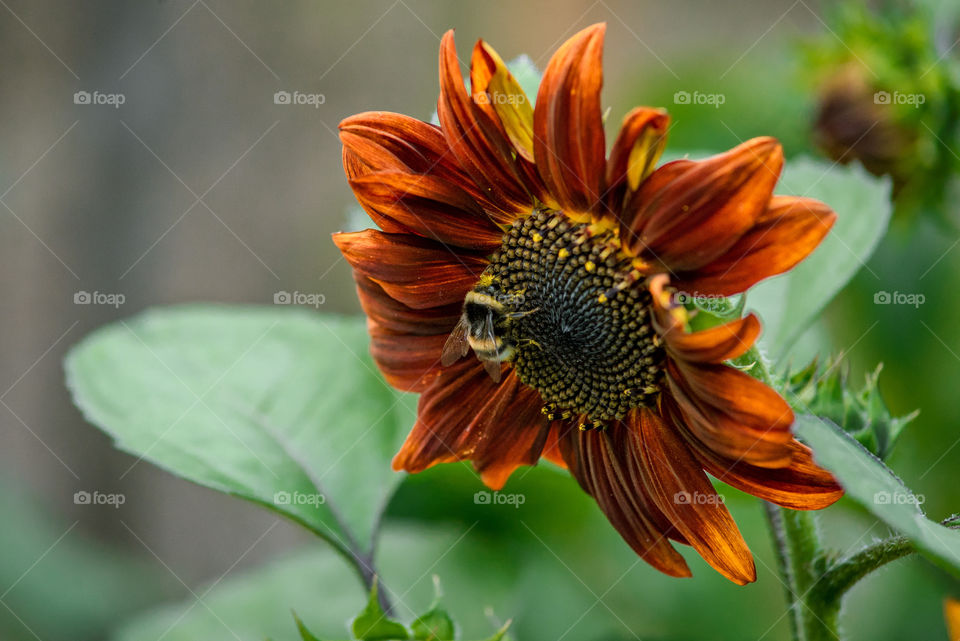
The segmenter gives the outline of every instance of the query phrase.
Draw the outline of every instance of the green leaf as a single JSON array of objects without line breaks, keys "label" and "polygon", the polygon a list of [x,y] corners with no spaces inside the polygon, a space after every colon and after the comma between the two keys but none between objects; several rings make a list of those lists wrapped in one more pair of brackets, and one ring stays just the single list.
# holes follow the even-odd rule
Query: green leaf
[{"label": "green leaf", "polygon": [[66,360],[67,381],[75,402],[87,419],[113,437],[117,447],[198,484],[259,503],[302,524],[349,556],[369,556],[381,511],[402,476],[391,472],[389,461],[412,422],[411,407],[384,383],[368,355],[366,327],[362,319],[324,315],[298,308],[188,306],[154,310],[97,330],[72,349]]},{"label": "green leaf", "polygon": [[408,639],[409,634],[406,628],[398,622],[389,619],[381,607],[378,595],[378,580],[374,578],[366,607],[351,623],[351,630],[355,638],[364,641],[392,641]]},{"label": "green leaf", "polygon": [[507,622],[488,639],[485,641],[504,641],[509,638],[507,635],[507,631],[511,625],[512,621],[508,620]]},{"label": "green leaf", "polygon": [[442,593],[438,576],[434,575],[434,583],[435,597],[429,611],[416,618],[411,625],[412,637],[418,641],[454,641],[456,626],[449,614],[440,604]]},{"label": "green leaf", "polygon": [[293,616],[299,633],[302,641],[320,641],[317,637],[310,632],[300,618],[299,618],[294,611]]},{"label": "green leaf", "polygon": [[831,165],[805,158],[789,160],[775,193],[815,198],[826,203],[837,212],[837,222],[826,238],[812,254],[791,271],[758,284],[747,293],[746,308],[756,310],[765,324],[759,345],[775,360],[782,360],[789,348],[811,324],[828,303],[865,264],[886,231],[891,213],[890,180],[872,177],[859,165],[843,166]]},{"label": "green leaf", "polygon": [[895,474],[851,436],[832,423],[809,415],[797,416],[795,427],[796,434],[813,449],[816,461],[831,472],[845,489],[847,495],[889,526],[911,540],[922,553],[955,574],[960,575],[960,532],[946,527],[927,518],[921,508],[924,497],[910,491]]}]

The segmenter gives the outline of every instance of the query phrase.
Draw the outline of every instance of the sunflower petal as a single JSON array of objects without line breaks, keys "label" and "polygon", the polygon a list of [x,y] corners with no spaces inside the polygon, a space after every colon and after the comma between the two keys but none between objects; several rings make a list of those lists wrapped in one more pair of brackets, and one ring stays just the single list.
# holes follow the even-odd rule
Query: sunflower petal
[{"label": "sunflower petal", "polygon": [[440,353],[446,339],[446,335],[407,335],[390,332],[374,321],[368,318],[368,328],[371,338],[371,355],[389,384],[398,389],[414,392],[423,392],[433,381],[432,373],[440,367]]},{"label": "sunflower petal", "polygon": [[777,469],[760,468],[741,461],[728,460],[700,447],[692,447],[693,451],[708,472],[719,480],[759,498],[787,508],[799,510],[813,510],[825,508],[839,499],[843,494],[843,490],[830,473],[814,463],[811,450],[793,439],[789,444],[793,455],[789,466]]},{"label": "sunflower petal", "polygon": [[637,459],[639,453],[625,437],[627,430],[623,423],[611,428],[615,435],[599,431],[579,431],[569,426],[561,437],[561,447],[568,467],[584,490],[594,498],[613,526],[636,553],[652,566],[670,576],[688,577],[692,574],[683,558],[670,543],[665,529],[671,526],[647,494],[647,487],[630,469],[642,465]]},{"label": "sunflower petal", "polygon": [[485,484],[493,490],[501,489],[515,469],[522,465],[535,465],[543,452],[550,427],[549,423],[541,412],[542,402],[537,391],[523,384],[514,372],[510,371],[497,391],[480,411],[470,428],[480,436],[470,457]]},{"label": "sunflower petal", "polygon": [[359,201],[420,235],[448,244],[469,249],[491,251],[500,245],[502,230],[493,223],[470,195],[455,184],[433,176],[394,172],[379,172],[350,180],[350,185]]},{"label": "sunflower petal", "polygon": [[796,197],[775,196],[759,221],[724,254],[712,262],[689,274],[679,273],[677,286],[706,295],[730,295],[742,292],[761,280],[789,270],[806,257],[818,246],[836,221],[836,215],[827,205],[812,199]]},{"label": "sunflower petal", "polygon": [[533,141],[533,107],[522,87],[493,48],[480,39],[475,46],[471,66],[471,85],[474,102],[501,124],[504,132],[512,144],[515,151],[527,161],[534,162]]},{"label": "sunflower petal", "polygon": [[727,152],[702,161],[666,164],[655,172],[640,187],[631,200],[621,230],[627,249],[642,257],[661,264],[673,272],[698,269],[725,253],[753,226],[766,209],[783,165],[783,153],[779,144],[774,138],[755,138]]},{"label": "sunflower petal", "polygon": [[[648,409],[640,412],[640,430],[630,433],[644,462],[641,470],[659,508],[708,563],[733,582],[742,585],[756,580],[756,571],[752,556],[734,521],[695,458],[678,434],[659,417]],[[705,500],[715,496],[717,500]]]},{"label": "sunflower petal", "polygon": [[664,327],[658,317],[665,313],[672,319],[668,312],[654,315],[654,327],[664,339],[668,350],[674,358],[694,363],[719,363],[739,357],[751,348],[762,330],[759,319],[752,313],[743,318],[703,330],[689,333],[684,332],[682,328],[675,325]]},{"label": "sunflower petal", "polygon": [[787,429],[769,429],[763,426],[763,422],[755,419],[749,422],[731,414],[731,409],[724,403],[719,407],[704,400],[691,390],[690,386],[674,363],[668,359],[667,368],[668,373],[667,380],[670,394],[663,397],[662,404],[663,410],[680,429],[686,432],[705,448],[732,460],[742,460],[750,464],[766,468],[779,468],[788,465],[791,459],[789,444],[792,437]]},{"label": "sunflower petal", "polygon": [[539,89],[534,112],[534,152],[537,168],[544,182],[563,210],[570,212],[600,212],[605,168],[605,147],[600,98],[602,83],[602,52],[605,30],[605,24],[596,24],[574,35],[556,51],[547,66]]},{"label": "sunflower petal", "polygon": [[449,335],[461,316],[463,306],[459,303],[423,309],[413,309],[392,298],[373,280],[355,271],[354,275],[357,286],[358,297],[362,308],[368,318],[387,331],[397,334],[420,335],[426,336],[435,335]]},{"label": "sunflower petal", "polygon": [[666,143],[666,134],[670,119],[665,110],[646,107],[637,107],[629,112],[623,121],[621,128],[612,148],[606,166],[606,181],[607,197],[611,211],[621,211],[625,198],[629,193],[637,190],[641,182],[653,171]]},{"label": "sunflower petal", "polygon": [[[374,229],[355,232],[333,234],[333,240],[351,266],[361,274],[375,281],[393,298],[414,309],[424,309],[461,302],[468,291],[475,285],[488,262],[484,256],[468,252],[455,253],[431,240],[407,234],[388,234]],[[389,256],[391,260],[385,261],[384,256]]]},{"label": "sunflower petal", "polygon": [[524,185],[516,168],[510,146],[488,114],[478,107],[467,93],[459,66],[452,29],[446,33],[442,39],[440,53],[440,97],[438,103],[438,116],[449,147],[462,166],[496,206],[498,215],[497,222],[511,222],[519,213],[529,211],[533,204],[533,200]]},{"label": "sunflower petal", "polygon": [[464,359],[451,366],[437,370],[433,383],[422,393],[418,404],[417,421],[400,450],[393,459],[393,469],[416,473],[438,463],[457,461],[469,457],[478,435],[468,428],[476,419],[480,411],[497,389],[497,385],[490,380],[481,363],[474,359]]}]

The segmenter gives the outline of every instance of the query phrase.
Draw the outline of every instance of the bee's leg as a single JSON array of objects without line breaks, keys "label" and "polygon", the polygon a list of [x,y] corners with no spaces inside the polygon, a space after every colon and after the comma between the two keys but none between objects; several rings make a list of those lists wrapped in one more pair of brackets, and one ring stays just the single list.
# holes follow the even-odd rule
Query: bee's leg
[{"label": "bee's leg", "polygon": [[542,346],[534,339],[524,338],[517,341],[517,346],[526,346],[531,345],[536,347],[542,350]]},{"label": "bee's leg", "polygon": [[534,309],[517,312],[510,312],[503,314],[508,318],[512,319],[521,318],[530,314],[538,312],[540,308],[534,308]]}]

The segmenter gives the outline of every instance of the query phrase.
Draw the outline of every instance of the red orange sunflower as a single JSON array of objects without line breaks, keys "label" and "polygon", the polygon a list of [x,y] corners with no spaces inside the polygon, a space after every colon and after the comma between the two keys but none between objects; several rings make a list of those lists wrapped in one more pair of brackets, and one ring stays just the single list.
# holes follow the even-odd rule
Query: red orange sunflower
[{"label": "red orange sunflower", "polygon": [[547,65],[534,106],[494,50],[480,40],[472,51],[469,92],[459,69],[452,31],[443,36],[440,54],[439,127],[393,112],[368,112],[345,119],[340,125],[345,171],[356,197],[380,228],[333,236],[353,270],[372,339],[371,352],[387,380],[398,388],[421,393],[417,420],[393,467],[415,473],[438,463],[470,459],[486,484],[498,490],[518,466],[535,464],[542,456],[568,469],[639,556],[670,576],[690,576],[688,565],[669,541],[691,545],[717,570],[740,585],[756,579],[753,557],[706,473],[755,496],[794,509],[820,509],[837,500],[843,491],[792,435],[793,411],[774,390],[725,362],[747,353],[761,330],[754,314],[704,331],[687,332],[685,309],[675,301],[677,290],[710,297],[738,294],[762,279],[789,270],[820,244],[836,215],[820,201],[772,195],[784,161],[777,141],[760,137],[704,161],[680,160],[655,167],[665,142],[669,119],[665,111],[641,106],[628,113],[607,155],[600,99],[604,24],[582,30],[561,46]]}]

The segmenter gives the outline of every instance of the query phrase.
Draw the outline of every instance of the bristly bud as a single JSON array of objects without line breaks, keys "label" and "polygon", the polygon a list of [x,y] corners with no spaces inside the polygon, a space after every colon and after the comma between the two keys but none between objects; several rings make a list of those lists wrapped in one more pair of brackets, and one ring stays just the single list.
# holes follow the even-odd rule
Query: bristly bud
[{"label": "bristly bud", "polygon": [[842,356],[828,360],[822,368],[816,359],[804,368],[790,374],[786,382],[786,397],[793,406],[823,418],[828,418],[853,436],[865,447],[881,459],[888,457],[904,427],[918,416],[919,410],[900,417],[892,416],[881,395],[878,385],[882,364],[866,377],[865,386],[857,393],[848,382],[849,373],[847,367],[841,365]]}]

